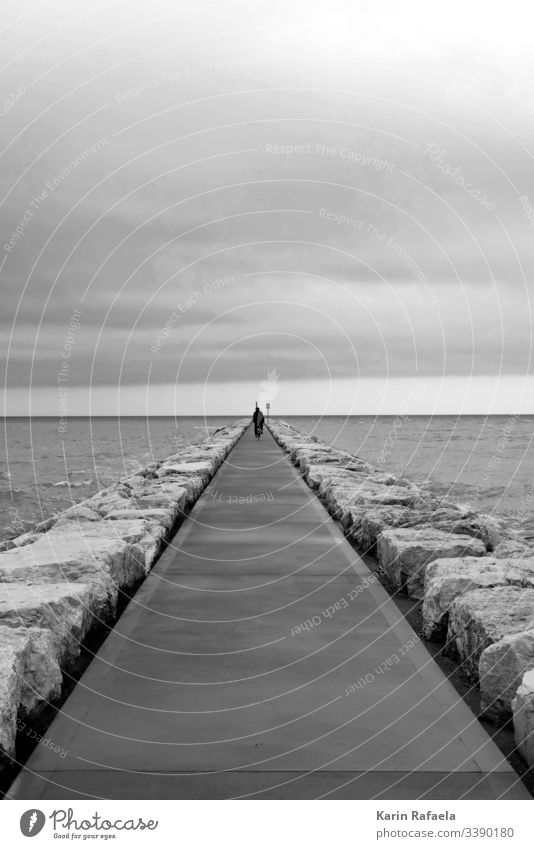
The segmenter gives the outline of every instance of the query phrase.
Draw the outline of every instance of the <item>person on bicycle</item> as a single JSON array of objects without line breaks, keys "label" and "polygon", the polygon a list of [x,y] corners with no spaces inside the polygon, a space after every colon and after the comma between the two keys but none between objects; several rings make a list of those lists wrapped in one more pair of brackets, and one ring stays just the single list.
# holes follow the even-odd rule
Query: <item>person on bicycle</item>
[{"label": "person on bicycle", "polygon": [[264,416],[257,404],[253,414],[253,419],[255,436],[259,438],[263,432]]}]

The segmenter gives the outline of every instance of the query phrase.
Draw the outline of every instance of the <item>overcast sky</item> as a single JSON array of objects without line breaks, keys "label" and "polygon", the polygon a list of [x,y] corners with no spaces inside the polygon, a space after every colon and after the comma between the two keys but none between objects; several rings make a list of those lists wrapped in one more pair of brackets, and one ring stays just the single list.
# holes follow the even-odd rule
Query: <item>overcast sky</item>
[{"label": "overcast sky", "polygon": [[58,414],[61,404],[72,414],[244,413],[259,396],[277,413],[396,412],[403,403],[412,412],[534,412],[531,347],[534,214],[534,64],[528,3],[511,3],[486,3],[363,2],[359,0],[204,2],[197,0],[30,1],[3,2],[0,87],[1,351],[8,368],[2,408],[9,414]]}]

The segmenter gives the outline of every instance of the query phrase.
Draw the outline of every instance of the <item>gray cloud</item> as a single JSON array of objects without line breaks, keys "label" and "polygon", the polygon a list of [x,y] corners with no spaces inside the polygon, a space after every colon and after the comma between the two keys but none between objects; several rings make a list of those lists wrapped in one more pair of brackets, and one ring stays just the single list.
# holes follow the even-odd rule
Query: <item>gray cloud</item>
[{"label": "gray cloud", "polygon": [[[83,309],[69,376],[74,385],[136,383],[150,374],[162,383],[175,380],[178,361],[191,343],[180,380],[201,383],[213,362],[212,382],[255,379],[257,363],[275,359],[289,378],[305,382],[324,378],[326,368],[312,346],[320,349],[334,378],[354,377],[353,345],[361,377],[522,373],[530,371],[531,293],[534,266],[528,204],[534,205],[534,174],[526,109],[534,105],[528,72],[532,65],[527,42],[516,39],[513,50],[490,14],[475,57],[461,34],[447,27],[442,33],[422,6],[418,20],[427,42],[410,31],[394,3],[371,11],[367,4],[334,3],[328,19],[299,2],[259,9],[240,2],[199,8],[187,14],[160,0],[148,12],[144,4],[79,6],[57,0],[11,27],[9,64],[0,79],[4,112],[0,117],[3,153],[0,200],[2,214],[0,342],[6,354],[9,335],[8,385],[53,386],[72,309]],[[156,355],[151,350],[172,314],[206,284],[233,275],[235,283],[200,297],[183,312]]]}]

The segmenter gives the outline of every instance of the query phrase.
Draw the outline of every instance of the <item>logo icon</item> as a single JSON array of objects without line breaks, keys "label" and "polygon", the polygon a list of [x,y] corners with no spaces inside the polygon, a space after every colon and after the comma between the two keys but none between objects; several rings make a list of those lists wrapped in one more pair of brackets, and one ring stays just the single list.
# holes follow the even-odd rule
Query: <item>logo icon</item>
[{"label": "logo icon", "polygon": [[35,809],[30,809],[23,813],[20,819],[20,828],[23,835],[27,837],[32,837],[36,835],[41,831],[45,824],[46,820],[45,814],[41,810]]}]

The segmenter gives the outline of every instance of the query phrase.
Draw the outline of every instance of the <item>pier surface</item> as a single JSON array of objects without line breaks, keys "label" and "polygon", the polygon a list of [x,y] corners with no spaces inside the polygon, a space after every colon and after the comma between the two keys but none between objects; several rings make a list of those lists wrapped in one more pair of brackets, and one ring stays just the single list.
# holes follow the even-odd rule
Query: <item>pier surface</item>
[{"label": "pier surface", "polygon": [[520,780],[420,642],[389,596],[375,579],[268,432],[259,443],[247,429],[117,623],[48,730],[49,747],[39,744],[7,794],[16,799],[130,798],[391,799],[530,798]]}]

